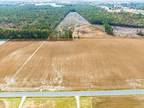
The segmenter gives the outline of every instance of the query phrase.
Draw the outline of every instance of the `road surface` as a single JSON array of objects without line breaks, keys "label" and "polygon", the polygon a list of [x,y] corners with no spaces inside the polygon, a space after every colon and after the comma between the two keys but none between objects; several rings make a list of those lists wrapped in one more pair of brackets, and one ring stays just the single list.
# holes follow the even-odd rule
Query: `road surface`
[{"label": "road surface", "polygon": [[75,91],[59,92],[1,92],[0,94],[0,98],[5,97],[26,97],[24,96],[29,97],[62,97],[77,96],[110,96],[123,95],[121,96],[126,95],[144,95],[144,90],[113,90],[109,91]]}]

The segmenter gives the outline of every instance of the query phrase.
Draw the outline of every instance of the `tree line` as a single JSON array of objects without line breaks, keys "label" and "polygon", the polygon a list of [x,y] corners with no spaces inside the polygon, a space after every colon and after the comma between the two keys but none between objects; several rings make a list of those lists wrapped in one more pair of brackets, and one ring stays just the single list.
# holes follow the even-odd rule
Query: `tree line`
[{"label": "tree line", "polygon": [[14,30],[0,29],[0,39],[47,39],[49,37],[50,31],[46,30]]},{"label": "tree line", "polygon": [[[95,24],[99,23],[102,24],[104,23],[102,22],[107,22],[107,24],[104,24],[105,30],[108,33],[112,34],[113,29],[109,26],[112,24],[113,25],[124,25],[136,27],[144,27],[144,23],[143,18],[144,20],[144,15],[138,14],[124,13],[109,13],[95,6],[76,4],[78,5],[70,5],[59,8],[48,6],[36,6],[32,5],[16,6],[8,7],[10,6],[1,7],[0,5],[0,24],[13,24],[14,26],[15,27],[10,29],[8,28],[4,28],[0,30],[0,38],[5,38],[14,39],[18,38],[18,39],[22,38],[26,39],[27,38],[35,38],[33,39],[40,38],[48,38],[55,28],[60,22],[70,11],[74,12],[76,11],[77,12],[87,19],[90,23]],[[67,30],[64,35],[67,36],[69,36]]]}]

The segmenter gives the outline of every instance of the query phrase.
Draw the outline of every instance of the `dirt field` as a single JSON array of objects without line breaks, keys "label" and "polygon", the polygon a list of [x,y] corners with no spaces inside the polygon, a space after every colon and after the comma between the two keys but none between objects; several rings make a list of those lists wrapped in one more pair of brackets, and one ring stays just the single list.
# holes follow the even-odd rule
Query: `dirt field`
[{"label": "dirt field", "polygon": [[106,33],[102,31],[104,29],[100,26],[92,25],[83,25],[81,26],[75,27],[73,35],[73,37],[77,37],[84,38],[89,39],[87,38],[93,39],[93,38],[97,39],[101,39],[106,38],[104,39],[109,38],[115,38],[111,36],[106,34]]},{"label": "dirt field", "polygon": [[23,106],[22,108],[76,108],[76,103],[74,97],[68,97],[66,98],[30,98],[26,99],[26,101]]},{"label": "dirt field", "polygon": [[141,37],[136,34],[141,31],[142,32],[144,32],[144,28],[135,28],[125,27],[113,26],[114,32],[115,35],[121,37],[134,37],[132,38]]},{"label": "dirt field", "polygon": [[143,108],[144,106],[144,96],[112,96],[110,97],[82,97],[81,100],[81,108]]},{"label": "dirt field", "polygon": [[23,91],[46,90],[87,90],[110,89],[125,89],[144,88],[144,52],[143,48],[144,44],[144,39],[121,39],[115,38],[113,39],[83,39],[71,41],[57,41],[53,42],[47,41],[10,41],[0,46],[0,89],[3,91]]}]

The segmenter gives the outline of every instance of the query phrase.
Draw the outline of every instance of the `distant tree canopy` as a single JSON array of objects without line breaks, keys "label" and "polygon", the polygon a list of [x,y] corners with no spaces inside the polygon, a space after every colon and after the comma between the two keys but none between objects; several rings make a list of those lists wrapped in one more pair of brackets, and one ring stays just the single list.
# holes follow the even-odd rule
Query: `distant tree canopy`
[{"label": "distant tree canopy", "polygon": [[70,12],[76,12],[76,10],[75,9],[71,9]]},{"label": "distant tree canopy", "polygon": [[64,37],[71,39],[73,38],[73,31],[69,29],[66,29],[62,32],[64,32]]},{"label": "distant tree canopy", "polygon": [[111,25],[110,25],[106,22],[104,22],[104,28],[106,33],[111,35],[115,34],[113,32],[113,29]]},{"label": "distant tree canopy", "polygon": [[[136,27],[144,27],[144,15],[140,14],[124,13],[126,12],[118,13],[109,13],[102,9],[98,7],[89,5],[78,4],[76,5],[67,5],[60,8],[56,7],[48,6],[39,6],[31,5],[17,6],[19,5],[11,6],[0,6],[0,28],[2,28],[0,31],[0,38],[26,38],[45,38],[49,36],[54,30],[55,28],[63,19],[70,11],[73,12],[77,12],[80,14],[90,22],[90,23],[95,24],[103,24],[104,20],[108,22],[108,24],[121,25],[126,25]],[[106,27],[108,30],[108,32],[113,30],[108,26],[110,25],[106,25]],[[13,29],[11,26],[9,30],[9,24],[13,24]],[[6,25],[7,26],[2,26],[2,25]]]},{"label": "distant tree canopy", "polygon": [[0,29],[0,39],[47,39],[49,35],[49,31],[45,30],[4,30]]},{"label": "distant tree canopy", "polygon": [[55,38],[64,38],[67,39],[65,38],[69,39],[73,39],[73,31],[70,29],[64,29],[61,31],[55,31],[54,35],[55,33]]}]

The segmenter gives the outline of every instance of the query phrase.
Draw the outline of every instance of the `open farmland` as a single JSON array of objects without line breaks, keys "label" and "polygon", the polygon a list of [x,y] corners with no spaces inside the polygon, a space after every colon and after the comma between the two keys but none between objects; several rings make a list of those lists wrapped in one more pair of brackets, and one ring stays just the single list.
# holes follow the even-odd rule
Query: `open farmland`
[{"label": "open farmland", "polygon": [[117,96],[105,97],[107,96],[103,97],[81,97],[81,108],[143,108],[144,106],[144,96],[140,96],[136,95],[138,96],[132,95],[134,96]]},{"label": "open farmland", "polygon": [[56,42],[48,41],[10,41],[0,46],[0,87],[2,91],[23,91],[46,90],[86,90],[109,89],[125,89],[144,88],[144,50],[142,50],[144,45],[144,39],[124,39],[116,38],[106,39],[83,39],[71,41],[54,41]]}]

